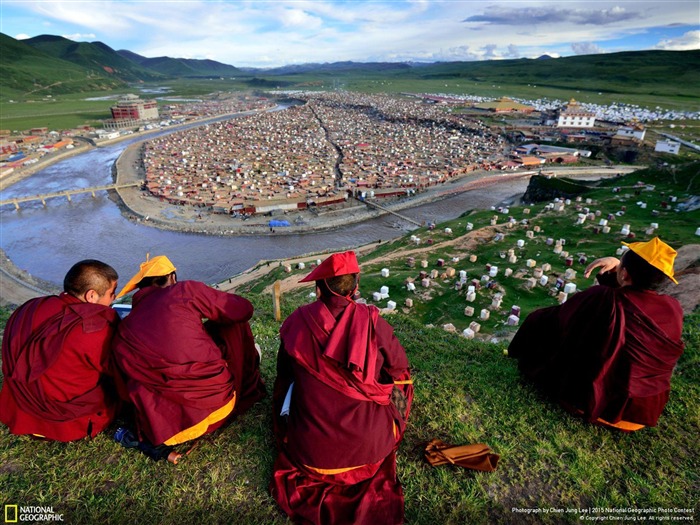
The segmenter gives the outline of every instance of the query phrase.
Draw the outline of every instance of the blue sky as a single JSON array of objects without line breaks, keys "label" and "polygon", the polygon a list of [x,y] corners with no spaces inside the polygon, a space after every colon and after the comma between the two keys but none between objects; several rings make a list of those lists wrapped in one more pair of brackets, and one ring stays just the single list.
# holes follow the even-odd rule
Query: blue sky
[{"label": "blue sky", "polygon": [[267,67],[298,63],[346,61],[448,61],[536,57],[545,53],[555,56],[655,49],[678,50],[700,49],[700,2],[696,0],[612,0],[505,1],[451,0],[436,1],[422,0],[337,0],[214,1],[166,0],[114,1],[0,0],[0,32],[19,39],[45,34],[59,35],[79,41],[101,41],[116,50],[126,49],[148,57],[164,56],[191,58],[208,58],[236,66]]}]

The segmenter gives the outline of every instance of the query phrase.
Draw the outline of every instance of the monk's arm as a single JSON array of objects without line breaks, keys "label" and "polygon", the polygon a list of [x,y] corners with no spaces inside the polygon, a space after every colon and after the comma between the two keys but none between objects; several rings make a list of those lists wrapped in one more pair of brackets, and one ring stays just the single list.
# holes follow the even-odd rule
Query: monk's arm
[{"label": "monk's arm", "polygon": [[396,407],[405,422],[408,418],[410,411],[413,395],[413,387],[408,360],[405,350],[394,333],[392,328],[384,319],[380,317],[376,325],[377,337],[380,351],[384,357],[384,361],[382,367],[382,371],[390,376],[394,382],[394,389],[392,395],[392,402]]},{"label": "monk's arm", "polygon": [[588,278],[593,270],[600,267],[599,274],[615,271],[619,265],[620,261],[614,257],[603,257],[596,260],[589,264],[584,271],[584,277]]},{"label": "monk's arm", "polygon": [[216,323],[225,324],[248,321],[252,316],[254,310],[252,304],[246,299],[235,294],[220,291],[212,288],[203,283],[196,281],[183,281],[189,289],[190,295],[190,299],[202,316]]},{"label": "monk's arm", "polygon": [[275,435],[281,441],[286,433],[286,418],[280,415],[283,403],[289,387],[294,380],[292,362],[284,347],[284,343],[281,341],[277,359],[277,376],[274,383],[272,404],[273,406],[273,427]]}]

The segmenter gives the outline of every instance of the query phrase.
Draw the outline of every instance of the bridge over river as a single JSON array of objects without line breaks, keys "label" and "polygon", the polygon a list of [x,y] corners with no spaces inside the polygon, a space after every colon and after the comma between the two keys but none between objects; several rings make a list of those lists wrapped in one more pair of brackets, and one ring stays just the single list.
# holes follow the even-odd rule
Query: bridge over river
[{"label": "bridge over river", "polygon": [[10,204],[14,204],[16,210],[20,209],[19,203],[41,201],[44,206],[46,206],[46,200],[51,198],[64,197],[70,202],[72,196],[85,193],[91,193],[94,199],[96,191],[105,191],[114,190],[131,187],[140,186],[141,182],[122,184],[114,184],[78,189],[35,195],[30,196],[16,197],[0,200],[0,206]]}]

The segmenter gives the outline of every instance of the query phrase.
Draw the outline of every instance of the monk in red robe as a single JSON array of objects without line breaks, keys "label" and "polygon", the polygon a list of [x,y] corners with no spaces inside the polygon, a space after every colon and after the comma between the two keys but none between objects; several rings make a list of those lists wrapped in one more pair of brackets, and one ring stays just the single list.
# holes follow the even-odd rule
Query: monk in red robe
[{"label": "monk in red robe", "polygon": [[260,357],[248,322],[253,313],[253,307],[249,301],[237,295],[219,291],[197,281],[177,281],[176,269],[166,256],[158,256],[141,264],[140,270],[120,292],[121,296],[137,288],[131,313],[122,321],[113,342],[114,357],[122,375],[121,394],[135,409],[136,427],[139,437],[153,445],[176,445],[199,437],[220,427],[234,414],[240,414],[265,395],[265,389],[260,377],[259,367]]},{"label": "monk in red robe", "polygon": [[354,302],[360,270],[354,252],[346,252],[330,256],[301,282],[315,281],[318,300],[298,309],[287,318],[280,329],[281,339],[273,401],[274,427],[279,449],[270,486],[271,493],[280,506],[294,522],[320,524],[403,524],[404,508],[403,493],[397,476],[395,454],[405,429],[412,399],[413,390],[406,353],[387,322],[378,316],[378,308]]},{"label": "monk in red robe", "polygon": [[509,355],[518,359],[522,373],[573,413],[582,416],[590,422],[630,432],[655,425],[669,398],[672,371],[683,350],[681,338],[683,314],[680,304],[672,297],[656,293],[654,289],[667,278],[675,282],[673,268],[676,252],[657,237],[647,242],[630,243],[621,260],[611,257],[596,260],[584,272],[587,277],[594,268],[601,268],[597,278],[601,284],[575,295],[562,305],[538,310],[528,316],[510,344]]},{"label": "monk in red robe", "polygon": [[2,343],[2,369],[4,380],[0,394],[0,420],[15,434],[29,434],[54,440],[67,442],[98,434],[113,420],[117,406],[117,398],[111,378],[110,342],[118,322],[118,314],[109,306],[115,297],[118,275],[111,266],[96,260],[85,260],[75,264],[67,273],[64,280],[64,292],[59,295],[32,299],[17,309],[7,322]]}]

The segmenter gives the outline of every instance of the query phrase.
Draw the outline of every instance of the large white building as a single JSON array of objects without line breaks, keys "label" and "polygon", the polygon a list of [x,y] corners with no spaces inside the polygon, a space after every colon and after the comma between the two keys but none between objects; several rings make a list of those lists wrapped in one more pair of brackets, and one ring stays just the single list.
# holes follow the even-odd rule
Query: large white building
[{"label": "large white building", "polygon": [[621,138],[634,140],[640,142],[644,140],[646,130],[640,126],[626,126],[618,129],[615,136]]},{"label": "large white building", "polygon": [[677,155],[679,152],[681,144],[677,142],[670,140],[658,140],[655,147],[655,152],[669,153]]},{"label": "large white building", "polygon": [[566,106],[565,108],[560,111],[557,123],[557,127],[566,128],[593,128],[595,121],[595,113],[588,111],[581,106],[580,103],[572,98]]}]

